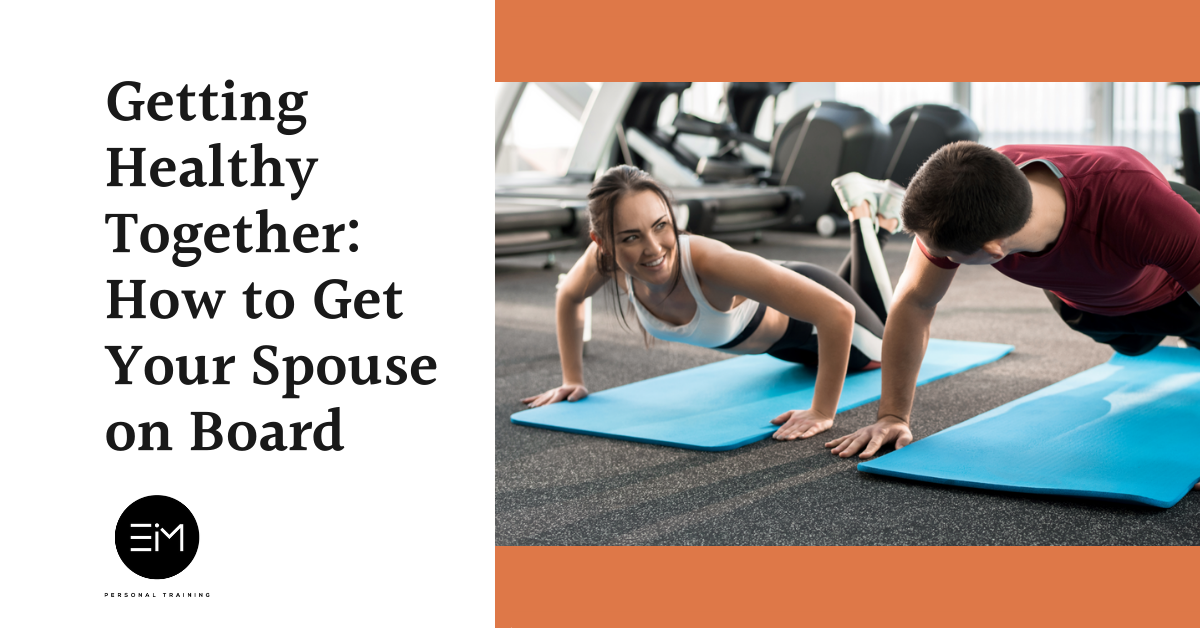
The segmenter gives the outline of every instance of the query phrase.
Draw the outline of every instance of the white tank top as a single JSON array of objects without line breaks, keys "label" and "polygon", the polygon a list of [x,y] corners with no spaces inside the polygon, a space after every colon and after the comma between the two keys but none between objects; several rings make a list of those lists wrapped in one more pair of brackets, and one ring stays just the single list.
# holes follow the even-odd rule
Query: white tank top
[{"label": "white tank top", "polygon": [[724,313],[712,307],[704,297],[695,273],[690,253],[690,240],[688,234],[680,234],[678,240],[682,277],[696,303],[696,312],[692,320],[684,325],[676,326],[658,319],[642,305],[634,294],[632,280],[629,274],[625,274],[628,296],[644,329],[653,337],[663,340],[710,348],[720,347],[731,341],[741,333],[752,319],[758,307],[758,302],[748,298],[732,310]]}]

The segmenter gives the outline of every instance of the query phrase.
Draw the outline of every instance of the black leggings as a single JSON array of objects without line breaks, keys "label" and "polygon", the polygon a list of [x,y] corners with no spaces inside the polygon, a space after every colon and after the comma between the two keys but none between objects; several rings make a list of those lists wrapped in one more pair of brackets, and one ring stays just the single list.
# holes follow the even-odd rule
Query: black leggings
[{"label": "black leggings", "polygon": [[1043,291],[1060,317],[1072,329],[1088,336],[1097,342],[1110,345],[1115,351],[1124,355],[1137,356],[1148,352],[1156,347],[1168,336],[1180,336],[1191,346],[1200,348],[1200,306],[1187,292],[1174,301],[1147,311],[1117,316],[1106,316],[1081,311],[1071,307],[1051,292]]},{"label": "black leggings", "polygon": [[[1126,355],[1135,356],[1144,354],[1155,348],[1168,336],[1180,336],[1191,346],[1200,348],[1200,307],[1190,295],[1185,293],[1172,302],[1147,311],[1117,316],[1107,316],[1081,311],[1069,306],[1053,293],[1044,291],[1058,315],[1070,328],[1088,336],[1097,342],[1110,345],[1116,352]],[[1200,212],[1200,192],[1188,186],[1172,182],[1171,188]]]},{"label": "black leggings", "polygon": [[[863,230],[863,223],[856,220],[851,223],[851,251],[836,274],[813,264],[802,262],[789,262],[784,266],[822,285],[855,307],[855,326],[848,371],[858,371],[878,362],[886,315],[883,298],[875,281],[863,243],[864,236],[877,237],[881,249],[891,234],[881,228],[876,236],[869,227]],[[817,366],[818,340],[813,324],[790,318],[785,334],[766,353],[780,359],[813,367]]]}]

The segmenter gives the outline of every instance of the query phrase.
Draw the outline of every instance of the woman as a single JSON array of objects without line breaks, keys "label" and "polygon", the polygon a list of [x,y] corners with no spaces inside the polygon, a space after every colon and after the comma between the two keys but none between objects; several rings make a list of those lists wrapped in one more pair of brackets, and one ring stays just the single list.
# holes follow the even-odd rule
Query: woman
[{"label": "woman", "polygon": [[564,385],[521,401],[532,407],[586,398],[582,359],[583,302],[612,278],[616,290],[626,295],[645,331],[656,338],[702,346],[733,354],[767,354],[817,368],[812,407],[783,413],[771,421],[780,427],[773,436],[779,440],[804,439],[831,428],[846,372],[878,367],[886,311],[862,248],[863,230],[885,242],[888,230],[871,233],[869,207],[865,202],[852,210],[852,248],[839,276],[820,267],[800,262],[778,265],[715,240],[678,231],[669,196],[647,173],[627,165],[609,169],[595,184],[588,196],[592,244],[571,270],[558,291],[556,303],[557,331]]}]

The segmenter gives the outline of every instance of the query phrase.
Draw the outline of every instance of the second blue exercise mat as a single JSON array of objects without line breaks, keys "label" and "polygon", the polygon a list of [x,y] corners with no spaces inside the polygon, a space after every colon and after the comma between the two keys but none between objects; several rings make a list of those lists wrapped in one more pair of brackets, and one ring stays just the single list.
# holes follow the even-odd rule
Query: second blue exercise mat
[{"label": "second blue exercise mat", "polygon": [[[769,421],[787,410],[809,408],[812,398],[816,371],[766,355],[739,357],[595,393],[577,403],[562,402],[513,414],[511,420],[515,424],[692,449],[718,451],[733,449],[767,438],[778,428]],[[1010,345],[931,339],[920,373],[919,385],[997,360],[1012,350]],[[880,370],[848,374],[840,400],[839,411],[865,404],[880,398]]]},{"label": "second blue exercise mat", "polygon": [[1110,361],[869,462],[860,463],[858,469],[877,474],[963,486],[1032,493],[1072,495],[1170,507],[1184,497],[1200,477],[1200,351],[1160,347],[1138,358],[1115,355]]}]

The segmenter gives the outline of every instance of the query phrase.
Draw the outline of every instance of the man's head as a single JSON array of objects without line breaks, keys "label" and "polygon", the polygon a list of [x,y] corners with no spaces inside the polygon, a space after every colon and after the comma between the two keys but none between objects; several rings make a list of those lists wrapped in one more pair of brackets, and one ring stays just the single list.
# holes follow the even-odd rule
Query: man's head
[{"label": "man's head", "polygon": [[906,230],[917,235],[927,247],[965,263],[992,263],[998,259],[982,250],[986,245],[1016,234],[1029,220],[1032,209],[1032,193],[1028,180],[1010,160],[996,151],[976,143],[963,141],[944,146],[931,156],[915,175],[907,189],[902,208],[902,219]]}]

